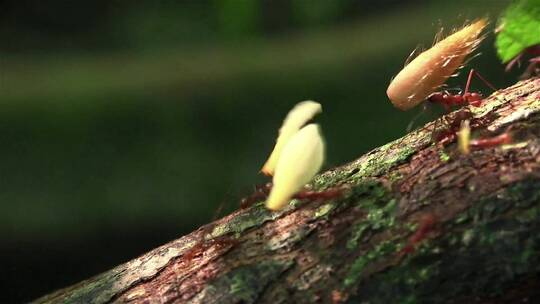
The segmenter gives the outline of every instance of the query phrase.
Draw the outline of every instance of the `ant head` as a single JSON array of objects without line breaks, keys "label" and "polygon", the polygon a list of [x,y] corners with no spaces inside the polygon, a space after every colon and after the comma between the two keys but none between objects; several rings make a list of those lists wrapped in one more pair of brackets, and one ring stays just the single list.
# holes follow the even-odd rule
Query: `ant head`
[{"label": "ant head", "polygon": [[447,97],[448,99],[448,94],[445,90],[444,92],[435,92],[428,96],[426,100],[433,103],[443,103],[443,102]]}]

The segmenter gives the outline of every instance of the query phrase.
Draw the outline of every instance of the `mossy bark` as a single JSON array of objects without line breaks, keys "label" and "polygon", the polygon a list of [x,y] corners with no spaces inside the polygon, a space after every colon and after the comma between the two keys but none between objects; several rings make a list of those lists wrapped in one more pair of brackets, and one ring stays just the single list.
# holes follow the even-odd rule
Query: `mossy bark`
[{"label": "mossy bark", "polygon": [[[508,130],[513,138],[513,144],[476,149],[466,155],[459,152],[455,142],[445,146],[432,143],[433,128],[443,129],[459,114],[451,113],[445,117],[365,155],[353,162],[318,175],[311,186],[318,190],[342,185],[349,189],[343,197],[317,202],[294,201],[287,209],[277,212],[267,211],[261,202],[236,212],[105,273],[38,299],[35,303],[185,303],[311,303],[315,302],[390,303],[476,302],[487,303],[533,301],[540,291],[540,114],[540,78],[524,81],[490,96],[481,107],[468,109],[472,112],[473,137],[488,137]],[[435,224],[428,227],[423,222],[428,216]]]}]

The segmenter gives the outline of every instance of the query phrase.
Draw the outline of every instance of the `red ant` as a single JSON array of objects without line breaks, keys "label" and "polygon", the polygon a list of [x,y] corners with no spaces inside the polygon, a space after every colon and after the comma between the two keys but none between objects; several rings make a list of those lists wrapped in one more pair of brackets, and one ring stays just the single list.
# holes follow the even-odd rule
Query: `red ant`
[{"label": "red ant", "polygon": [[414,252],[418,244],[426,238],[428,233],[432,231],[436,225],[437,219],[432,213],[423,215],[419,222],[419,225],[415,232],[408,240],[406,245],[399,253],[400,256],[406,255]]},{"label": "red ant", "polygon": [[[314,201],[317,200],[327,200],[341,196],[344,193],[345,189],[344,187],[335,187],[320,191],[315,191],[307,190],[301,191],[295,194],[293,198],[297,199]],[[262,200],[267,198],[272,187],[272,183],[267,183],[263,185],[256,186],[255,191],[252,195],[242,199],[240,203],[240,208],[243,209],[247,208],[251,206],[258,201]]]},{"label": "red ant", "polygon": [[[473,75],[475,75],[479,78],[490,88],[496,92],[496,88],[490,83],[480,74],[473,69],[471,69],[467,80],[464,93],[452,94],[447,90],[440,92],[435,92],[428,96],[427,101],[434,104],[441,104],[448,113],[453,106],[464,106],[468,104],[476,107],[480,106],[483,100],[483,96],[479,93],[469,92],[470,85]],[[460,124],[464,119],[468,119],[473,115],[469,113],[468,117],[462,118],[458,117],[457,123],[451,123],[452,130],[445,132],[451,134],[452,139],[447,142],[452,142],[455,138],[455,134],[459,129]],[[418,116],[417,116],[408,124],[407,131],[411,130],[414,122]],[[424,111],[426,110],[426,106],[424,106]],[[422,112],[418,113],[422,115]]]},{"label": "red ant", "polygon": [[426,99],[430,102],[440,104],[444,107],[446,111],[449,111],[452,106],[461,106],[469,104],[477,107],[481,105],[483,98],[482,94],[476,93],[470,93],[469,90],[470,85],[473,75],[475,75],[479,78],[490,88],[496,92],[496,88],[491,84],[480,74],[473,69],[471,69],[469,73],[464,93],[462,94],[452,94],[448,91],[438,92],[433,93]]}]

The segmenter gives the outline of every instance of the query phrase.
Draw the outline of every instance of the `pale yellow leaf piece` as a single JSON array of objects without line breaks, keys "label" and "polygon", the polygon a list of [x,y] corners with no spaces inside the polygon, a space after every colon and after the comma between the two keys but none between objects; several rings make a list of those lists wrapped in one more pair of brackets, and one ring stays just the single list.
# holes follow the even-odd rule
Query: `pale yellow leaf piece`
[{"label": "pale yellow leaf piece", "polygon": [[448,78],[454,74],[463,64],[467,56],[475,50],[484,37],[480,35],[487,24],[487,19],[479,19],[435,44],[429,49],[423,52],[402,69],[390,84],[387,90],[387,94],[394,106],[402,110],[407,110],[412,108],[428,98],[431,94],[445,83]]},{"label": "pale yellow leaf piece", "polygon": [[312,101],[304,101],[297,104],[287,115],[279,131],[279,134],[274,148],[269,158],[261,169],[261,172],[269,176],[273,175],[274,171],[282,150],[289,140],[308,122],[318,113],[322,112],[322,107],[319,103]]},{"label": "pale yellow leaf piece", "polygon": [[320,169],[324,161],[325,149],[325,145],[318,124],[309,124],[296,133],[289,141],[284,148],[276,165],[275,172],[273,179],[273,186],[266,203],[267,208],[273,210],[278,210],[282,208],[289,202],[293,195],[299,191],[303,186],[311,180]]},{"label": "pale yellow leaf piece", "polygon": [[464,120],[461,124],[459,133],[458,134],[458,147],[459,151],[463,154],[469,154],[470,152],[470,135],[471,133],[469,120]]}]

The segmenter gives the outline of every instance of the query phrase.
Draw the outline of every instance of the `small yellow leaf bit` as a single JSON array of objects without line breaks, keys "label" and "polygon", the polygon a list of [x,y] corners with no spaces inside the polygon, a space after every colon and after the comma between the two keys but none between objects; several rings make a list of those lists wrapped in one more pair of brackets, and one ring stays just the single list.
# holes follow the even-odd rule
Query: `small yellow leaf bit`
[{"label": "small yellow leaf bit", "polygon": [[318,124],[308,124],[295,134],[286,144],[277,162],[273,179],[273,187],[266,203],[267,208],[273,210],[278,210],[284,207],[297,192],[317,174],[323,164],[325,153],[325,144],[321,134]]},{"label": "small yellow leaf bit", "polygon": [[460,130],[458,134],[458,147],[460,152],[465,155],[470,153],[470,135],[471,133],[469,120],[463,120],[461,124]]}]

